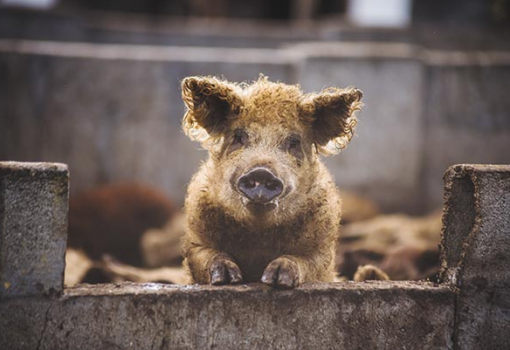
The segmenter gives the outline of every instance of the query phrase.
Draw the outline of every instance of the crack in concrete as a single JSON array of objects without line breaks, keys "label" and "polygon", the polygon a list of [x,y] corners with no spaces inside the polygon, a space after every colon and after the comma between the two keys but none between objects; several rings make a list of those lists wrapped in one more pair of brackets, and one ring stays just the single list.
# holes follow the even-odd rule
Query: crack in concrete
[{"label": "crack in concrete", "polygon": [[45,313],[45,318],[43,328],[39,339],[37,345],[36,350],[39,350],[42,344],[42,341],[46,332],[49,319],[49,312],[53,305],[53,302],[50,302],[50,304],[47,309]]}]

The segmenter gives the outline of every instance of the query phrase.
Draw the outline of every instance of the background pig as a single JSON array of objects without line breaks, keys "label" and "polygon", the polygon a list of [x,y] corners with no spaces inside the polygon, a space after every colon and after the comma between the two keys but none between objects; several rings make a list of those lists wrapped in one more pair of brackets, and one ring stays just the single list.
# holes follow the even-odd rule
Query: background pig
[{"label": "background pig", "polygon": [[211,77],[189,77],[182,82],[182,92],[187,111],[183,120],[183,129],[190,138],[201,142],[211,155],[190,182],[185,206],[186,220],[186,234],[183,240],[183,255],[193,283],[223,284],[260,281],[276,287],[291,288],[305,282],[333,280],[335,249],[341,213],[341,201],[335,184],[318,155],[338,153],[352,138],[357,119],[354,114],[361,108],[361,91],[353,88],[343,89],[329,88],[317,94],[303,94],[299,86],[269,82],[265,76],[250,85],[244,84],[237,85]]}]

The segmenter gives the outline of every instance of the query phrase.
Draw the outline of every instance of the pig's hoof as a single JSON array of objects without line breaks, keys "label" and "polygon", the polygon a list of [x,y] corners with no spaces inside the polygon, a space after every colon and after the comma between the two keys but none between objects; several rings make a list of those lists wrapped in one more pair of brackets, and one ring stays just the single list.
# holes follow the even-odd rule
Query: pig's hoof
[{"label": "pig's hoof", "polygon": [[274,260],[267,266],[264,272],[262,277],[261,282],[272,286],[276,288],[288,289],[293,288],[298,286],[299,282],[299,275],[297,263],[288,258],[282,257]]},{"label": "pig's hoof", "polygon": [[223,257],[219,257],[214,260],[211,266],[210,270],[210,274],[211,284],[215,285],[234,284],[238,284],[242,282],[242,277],[240,268],[231,260],[227,258]]},{"label": "pig's hoof", "polygon": [[356,271],[354,275],[354,281],[361,282],[361,281],[374,280],[379,280],[383,281],[385,280],[389,280],[388,276],[384,271],[377,267],[372,265],[366,265],[362,266],[359,266]]}]

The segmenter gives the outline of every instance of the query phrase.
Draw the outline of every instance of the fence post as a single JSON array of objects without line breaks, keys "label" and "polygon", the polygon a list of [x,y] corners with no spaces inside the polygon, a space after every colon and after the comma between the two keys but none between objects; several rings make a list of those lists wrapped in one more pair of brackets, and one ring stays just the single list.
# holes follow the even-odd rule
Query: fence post
[{"label": "fence post", "polygon": [[451,284],[457,291],[454,334],[454,348],[459,350],[476,349],[510,349],[509,341],[510,329],[510,165],[454,165],[447,170],[444,177],[445,185],[442,242],[442,269],[441,276],[443,281]]},{"label": "fence post", "polygon": [[69,178],[67,166],[63,164],[51,163],[34,163],[0,162],[0,298],[5,298],[44,295],[62,292],[65,263],[65,253],[67,237],[68,192],[68,182]]}]

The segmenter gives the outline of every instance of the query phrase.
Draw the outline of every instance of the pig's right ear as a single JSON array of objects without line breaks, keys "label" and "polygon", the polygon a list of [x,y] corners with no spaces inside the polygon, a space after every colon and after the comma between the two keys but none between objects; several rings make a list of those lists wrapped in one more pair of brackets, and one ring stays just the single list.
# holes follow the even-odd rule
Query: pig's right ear
[{"label": "pig's right ear", "polygon": [[310,125],[313,139],[319,153],[326,155],[335,154],[339,152],[347,146],[355,132],[355,128],[357,123],[356,112],[360,110],[362,106],[361,100],[362,96],[362,92],[355,88],[350,87],[345,89],[329,88],[319,93],[315,94],[314,93],[305,95],[301,101],[300,106],[301,117]]},{"label": "pig's right ear", "polygon": [[218,79],[213,77],[187,77],[182,82],[182,97],[187,109],[183,121],[183,128],[186,134],[192,139],[203,143],[218,139],[225,131],[230,120],[239,114],[242,102],[236,85]]}]

